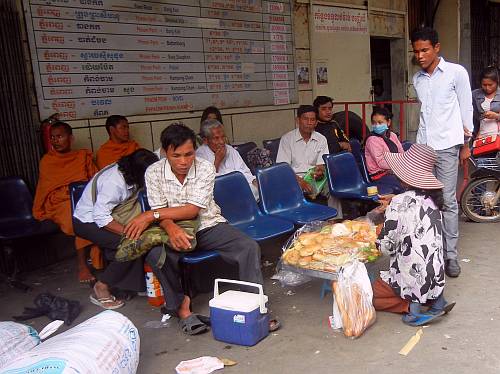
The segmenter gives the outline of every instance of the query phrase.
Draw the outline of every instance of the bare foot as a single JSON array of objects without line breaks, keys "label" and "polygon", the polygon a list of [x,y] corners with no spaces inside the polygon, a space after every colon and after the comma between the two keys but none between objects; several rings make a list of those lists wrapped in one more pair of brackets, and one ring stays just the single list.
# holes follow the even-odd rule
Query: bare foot
[{"label": "bare foot", "polygon": [[97,281],[93,288],[93,295],[91,295],[90,299],[93,304],[100,306],[105,309],[116,309],[121,307],[125,304],[122,300],[117,300],[109,291],[108,285],[102,282]]},{"label": "bare foot", "polygon": [[190,298],[187,296],[185,296],[183,301],[181,305],[178,310],[178,315],[180,319],[184,319],[188,317],[192,314],[190,310]]},{"label": "bare foot", "polygon": [[79,277],[79,282],[85,284],[89,284],[96,281],[96,279],[89,270],[86,266],[84,268],[80,267],[79,272],[78,279]]}]

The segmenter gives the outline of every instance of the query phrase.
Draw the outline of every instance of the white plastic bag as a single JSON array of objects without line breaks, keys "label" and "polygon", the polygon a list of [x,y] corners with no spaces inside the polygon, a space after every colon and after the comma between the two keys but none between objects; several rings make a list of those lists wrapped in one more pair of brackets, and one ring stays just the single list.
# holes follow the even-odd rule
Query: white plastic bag
[{"label": "white plastic bag", "polygon": [[311,281],[312,278],[306,275],[295,272],[290,271],[281,269],[275,274],[270,278],[273,280],[278,280],[282,287],[293,287],[301,285]]},{"label": "white plastic bag", "polygon": [[223,369],[225,364],[217,357],[206,356],[201,357],[190,360],[180,362],[175,369],[177,374],[207,374],[211,373],[216,370]]},{"label": "white plastic bag", "polygon": [[25,373],[50,374],[54,373],[63,374],[73,373],[86,374],[104,373],[123,374],[132,374],[136,373],[139,361],[140,339],[137,329],[128,318],[117,312],[107,310],[60,334],[43,342],[34,348],[17,357],[2,369],[1,374],[14,374]]},{"label": "white plastic bag", "polygon": [[356,260],[342,268],[339,274],[337,281],[333,282],[333,292],[334,296],[333,305],[333,328],[342,328],[345,336],[356,338],[362,335],[365,330],[375,322],[376,317],[375,310],[372,303],[373,296],[373,292],[366,268],[364,264]]}]

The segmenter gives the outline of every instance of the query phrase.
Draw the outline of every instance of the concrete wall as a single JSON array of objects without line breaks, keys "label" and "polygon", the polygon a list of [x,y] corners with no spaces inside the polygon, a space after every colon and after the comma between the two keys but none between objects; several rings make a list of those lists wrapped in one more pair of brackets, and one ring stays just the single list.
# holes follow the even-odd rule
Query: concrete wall
[{"label": "concrete wall", "polygon": [[439,35],[441,47],[441,55],[448,61],[458,63],[459,61],[459,40],[460,36],[459,25],[460,20],[459,9],[459,0],[441,0],[435,16],[434,26]]}]

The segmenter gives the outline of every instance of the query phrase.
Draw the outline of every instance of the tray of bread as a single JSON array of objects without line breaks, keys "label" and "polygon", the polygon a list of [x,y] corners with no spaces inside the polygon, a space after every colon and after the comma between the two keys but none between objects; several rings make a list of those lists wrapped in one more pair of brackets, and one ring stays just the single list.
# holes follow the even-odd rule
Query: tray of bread
[{"label": "tray of bread", "polygon": [[[366,220],[347,220],[339,223],[323,222],[314,222],[304,226],[300,229],[288,240],[283,248],[282,262],[287,269],[296,268],[301,273],[321,277],[321,273],[337,273],[342,266],[355,259],[365,262],[372,262],[378,259],[381,254],[376,247],[375,242],[377,238],[376,227],[370,222]],[[332,278],[330,275],[325,278]]]}]

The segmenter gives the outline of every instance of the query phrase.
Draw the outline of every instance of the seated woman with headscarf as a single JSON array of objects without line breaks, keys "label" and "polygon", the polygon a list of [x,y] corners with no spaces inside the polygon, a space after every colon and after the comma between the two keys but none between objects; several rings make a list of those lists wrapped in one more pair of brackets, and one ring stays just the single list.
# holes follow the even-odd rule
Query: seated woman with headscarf
[{"label": "seated woman with headscarf", "polygon": [[93,293],[90,297],[91,302],[105,309],[117,309],[124,305],[123,300],[118,300],[110,293],[110,287],[115,287],[123,290],[139,292],[145,290],[145,281],[143,267],[143,258],[122,262],[115,261],[115,255],[122,238],[125,226],[131,219],[141,213],[140,206],[137,202],[137,193],[145,184],[144,177],[146,169],[158,160],[156,154],[144,149],[138,149],[130,155],[123,157],[117,162],[106,167],[93,177],[86,187],[75,209],[74,216],[74,230],[77,235],[99,245],[110,263],[102,274],[98,276],[99,280],[94,286]]},{"label": "seated woman with headscarf", "polygon": [[397,194],[402,192],[403,190],[399,181],[391,171],[389,166],[384,158],[384,153],[388,152],[395,153],[403,153],[403,148],[396,134],[390,130],[392,114],[385,108],[379,107],[375,107],[371,116],[372,127],[372,131],[365,144],[365,155],[368,172],[372,181],[378,185],[385,185],[389,187]]}]

